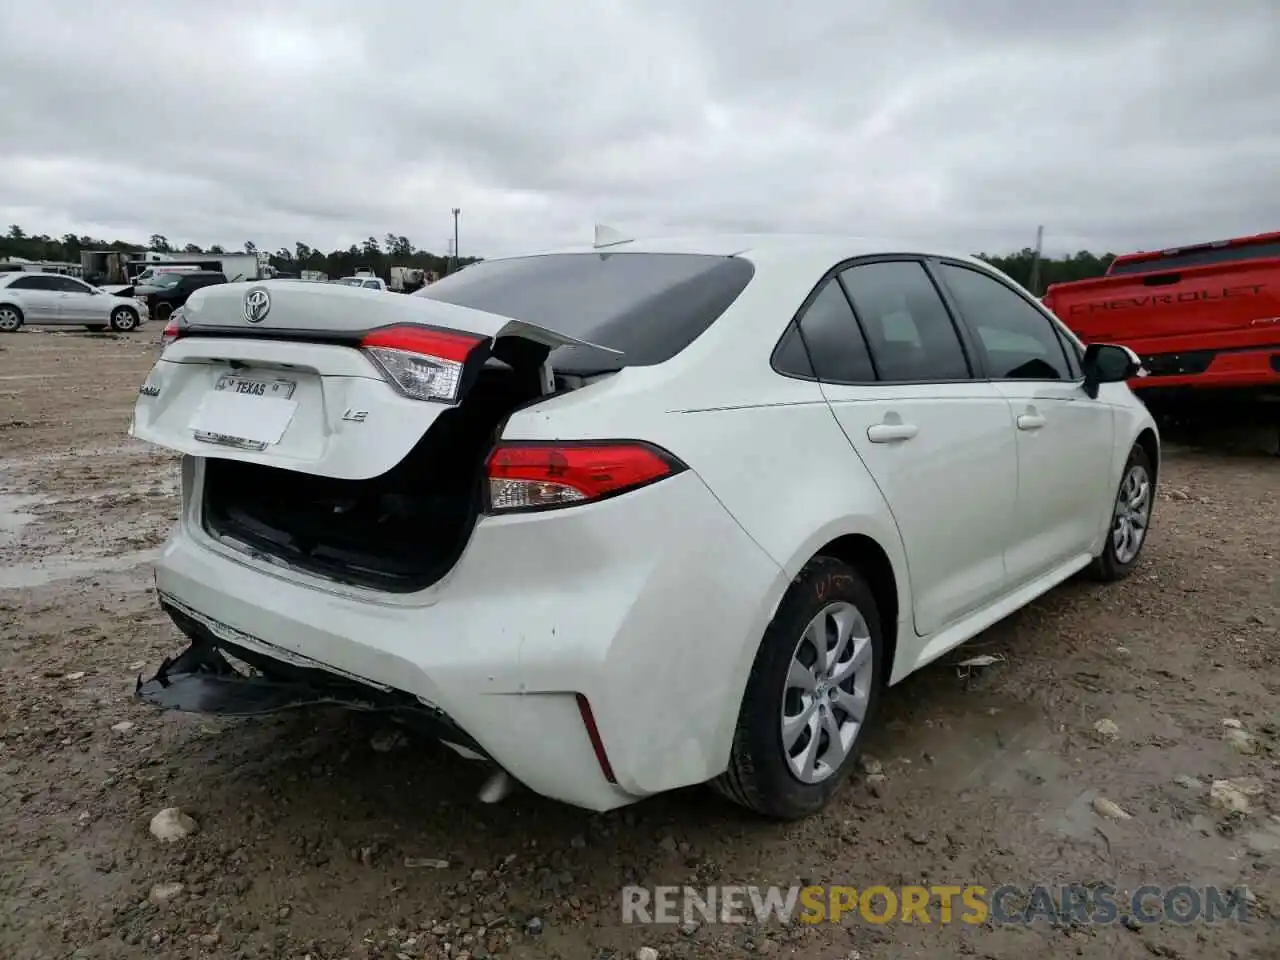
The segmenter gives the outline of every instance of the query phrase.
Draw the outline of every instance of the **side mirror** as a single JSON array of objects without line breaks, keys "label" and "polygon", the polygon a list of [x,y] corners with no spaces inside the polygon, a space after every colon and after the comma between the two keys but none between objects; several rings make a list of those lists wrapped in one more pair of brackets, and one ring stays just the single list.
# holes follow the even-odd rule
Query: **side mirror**
[{"label": "side mirror", "polygon": [[1090,398],[1097,398],[1100,384],[1122,382],[1146,374],[1136,353],[1126,346],[1112,344],[1094,343],[1087,346],[1082,363],[1082,368],[1084,375],[1084,389]]}]

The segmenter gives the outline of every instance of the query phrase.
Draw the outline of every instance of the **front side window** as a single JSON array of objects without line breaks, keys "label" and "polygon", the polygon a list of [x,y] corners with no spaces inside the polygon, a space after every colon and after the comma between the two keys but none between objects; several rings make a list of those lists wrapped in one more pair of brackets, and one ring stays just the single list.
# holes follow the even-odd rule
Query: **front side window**
[{"label": "front side window", "polygon": [[914,261],[887,261],[854,266],[842,272],[840,278],[866,337],[872,360],[881,380],[892,382],[939,382],[969,379],[972,375],[962,344],[946,306],[922,264]]},{"label": "front side window", "polygon": [[57,289],[61,292],[65,292],[85,295],[93,293],[91,288],[69,277],[56,277]]},{"label": "front side window", "polygon": [[943,264],[940,268],[943,281],[957,302],[961,314],[975,333],[986,357],[989,373],[993,379],[1071,380],[1073,375],[1059,336],[1048,318],[1009,287],[984,272],[951,264]]}]

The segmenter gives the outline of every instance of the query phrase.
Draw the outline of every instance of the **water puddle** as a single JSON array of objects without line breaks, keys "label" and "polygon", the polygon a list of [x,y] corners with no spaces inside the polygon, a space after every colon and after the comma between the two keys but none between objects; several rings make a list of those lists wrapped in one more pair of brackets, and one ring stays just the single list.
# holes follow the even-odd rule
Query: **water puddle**
[{"label": "water puddle", "polygon": [[27,512],[28,508],[47,502],[47,498],[33,495],[0,494],[0,548],[16,542],[21,529],[34,521],[36,517],[33,513]]},{"label": "water puddle", "polygon": [[89,558],[59,557],[26,564],[11,564],[0,570],[0,590],[38,587],[57,581],[85,577],[99,574],[121,572],[154,561],[161,552],[159,547],[112,556]]}]

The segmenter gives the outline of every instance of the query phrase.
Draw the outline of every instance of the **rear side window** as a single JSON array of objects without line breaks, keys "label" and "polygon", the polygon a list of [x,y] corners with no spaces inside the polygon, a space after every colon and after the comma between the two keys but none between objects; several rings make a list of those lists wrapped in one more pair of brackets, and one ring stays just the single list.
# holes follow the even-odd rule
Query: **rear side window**
[{"label": "rear side window", "polygon": [[566,347],[552,352],[553,363],[559,371],[575,372],[659,364],[674,357],[704,331],[731,305],[751,280],[755,268],[742,258],[689,254],[629,253],[555,254],[475,263],[412,294],[417,296],[513,318],[621,352],[620,358],[584,348]]},{"label": "rear side window", "polygon": [[1122,275],[1170,270],[1257,259],[1280,257],[1280,242],[1271,242],[1232,246],[1191,249],[1163,255],[1147,260],[1113,263],[1108,275]]},{"label": "rear side window", "polygon": [[[847,298],[836,279],[827,281],[798,320],[798,336],[790,332],[775,356],[775,364],[781,372],[814,376],[826,382],[860,383],[874,381],[876,377],[865,343]],[[794,351],[796,343],[807,349],[807,369],[799,368],[794,354],[788,358],[788,351]]]},{"label": "rear side window", "polygon": [[945,284],[952,294],[965,321],[974,332],[986,357],[990,375],[996,379],[1069,380],[1073,376],[1060,339],[1050,320],[1017,293],[994,278],[976,270],[944,263],[939,269]]},{"label": "rear side window", "polygon": [[54,291],[58,289],[55,277],[47,276],[38,276],[34,275],[16,279],[9,284],[10,289],[49,291]]},{"label": "rear side window", "polygon": [[881,380],[895,382],[931,382],[970,379],[971,371],[957,332],[946,306],[922,264],[912,261],[892,261],[858,265],[844,271],[840,276],[867,340],[875,367]]}]

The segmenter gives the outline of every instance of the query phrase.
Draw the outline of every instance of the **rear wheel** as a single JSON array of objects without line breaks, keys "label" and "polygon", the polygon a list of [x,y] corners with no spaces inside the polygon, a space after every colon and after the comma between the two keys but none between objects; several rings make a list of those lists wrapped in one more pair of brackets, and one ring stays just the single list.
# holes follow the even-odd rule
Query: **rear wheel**
[{"label": "rear wheel", "polygon": [[164,323],[168,320],[173,310],[172,305],[165,303],[161,303],[155,307],[155,317],[159,322]]},{"label": "rear wheel", "polygon": [[1105,582],[1118,580],[1128,575],[1136,565],[1145,542],[1150,523],[1154,494],[1153,468],[1146,451],[1139,445],[1135,444],[1129,455],[1113,506],[1112,521],[1101,553],[1094,561],[1091,570],[1095,578]]},{"label": "rear wheel", "polygon": [[133,310],[127,307],[119,307],[111,313],[110,325],[112,329],[118,332],[130,332],[138,327],[138,314]]},{"label": "rear wheel", "polygon": [[23,316],[20,310],[15,307],[5,305],[0,307],[0,332],[9,333],[15,332],[23,325]]},{"label": "rear wheel", "polygon": [[819,556],[808,563],[790,587],[763,638],[749,678],[735,734],[729,769],[712,784],[724,796],[761,814],[779,819],[799,819],[821,810],[851,771],[866,727],[874,715],[883,674],[883,641],[877,607],[871,590],[857,570],[837,559]]}]

